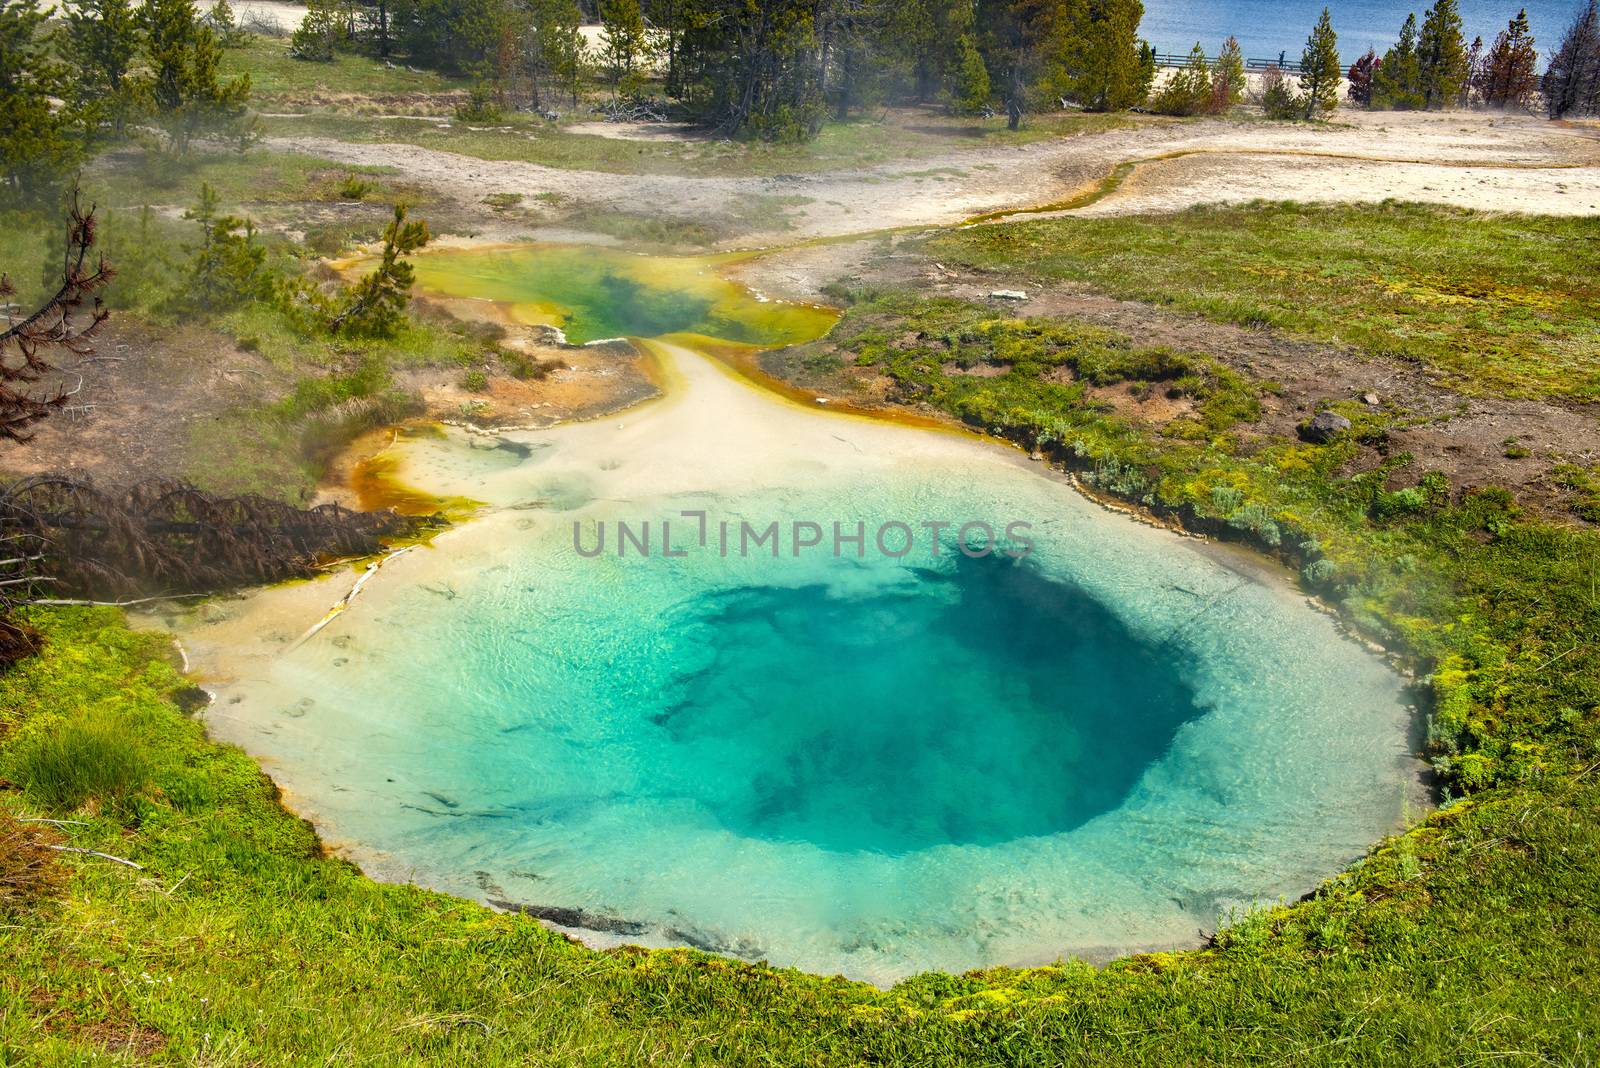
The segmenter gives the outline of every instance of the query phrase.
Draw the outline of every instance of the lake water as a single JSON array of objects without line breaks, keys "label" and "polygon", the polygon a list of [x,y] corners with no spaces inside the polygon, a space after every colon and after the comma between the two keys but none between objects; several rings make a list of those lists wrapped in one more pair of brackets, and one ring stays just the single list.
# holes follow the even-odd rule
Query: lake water
[{"label": "lake water", "polygon": [[[295,641],[350,586],[352,575],[275,588],[211,606],[184,628],[184,643],[219,695],[207,725],[259,757],[327,837],[377,874],[536,911],[598,944],[684,945],[884,982],[930,967],[951,970],[1189,944],[1230,912],[1304,893],[1399,824],[1416,781],[1402,681],[1275,575],[1237,555],[1102,511],[1016,452],[967,437],[831,412],[761,391],[695,351],[691,333],[651,343],[668,395],[632,411],[497,441],[454,431],[400,439],[391,466],[408,483],[486,503],[485,514],[390,562],[322,633]],[[711,323],[766,344],[827,327],[824,311],[762,302],[688,265],[551,247],[419,256],[424,284],[502,300],[587,338],[642,319],[673,332]],[[632,308],[584,312],[636,284],[650,292]],[[774,522],[778,540],[748,549],[743,523],[763,537]],[[801,551],[799,523],[816,523],[820,543]],[[648,540],[623,551],[618,523]]]},{"label": "lake water", "polygon": [[[1414,7],[1385,0],[1261,0],[1249,3],[1238,0],[1145,0],[1145,15],[1139,33],[1161,53],[1186,54],[1198,39],[1212,56],[1230,33],[1238,38],[1247,59],[1275,59],[1285,50],[1290,61],[1297,61],[1323,6],[1329,7],[1345,66],[1371,46],[1381,54],[1395,41],[1408,12],[1414,11],[1420,22],[1429,4],[1421,3]],[[1526,6],[1542,64],[1578,11],[1578,4],[1569,0],[1532,0]],[[1467,43],[1480,34],[1487,48],[1518,10],[1517,0],[1508,3],[1461,0],[1460,9]]]}]

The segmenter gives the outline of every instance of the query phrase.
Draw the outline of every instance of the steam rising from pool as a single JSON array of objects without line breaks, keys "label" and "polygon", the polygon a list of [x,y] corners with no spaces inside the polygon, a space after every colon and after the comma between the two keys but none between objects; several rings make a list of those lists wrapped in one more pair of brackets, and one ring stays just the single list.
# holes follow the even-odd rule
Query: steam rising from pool
[{"label": "steam rising from pool", "polygon": [[[1400,680],[1275,579],[1260,577],[1238,557],[1102,511],[1012,453],[961,437],[808,410],[753,389],[691,350],[653,343],[675,384],[666,399],[606,420],[517,435],[527,457],[463,434],[414,437],[396,447],[406,481],[490,503],[488,514],[389,564],[345,614],[303,647],[292,640],[349,587],[350,577],[259,592],[196,617],[184,636],[195,660],[221,680],[210,727],[260,757],[305,812],[372,871],[554,916],[592,941],[679,944],[884,982],[912,973],[1190,943],[1228,910],[1305,892],[1398,823],[1412,773]],[[733,519],[813,518],[858,523],[1024,519],[1032,523],[1033,553],[969,558],[947,537],[938,555],[718,553],[714,544],[676,556],[575,552],[572,525],[632,521],[690,510]]]}]

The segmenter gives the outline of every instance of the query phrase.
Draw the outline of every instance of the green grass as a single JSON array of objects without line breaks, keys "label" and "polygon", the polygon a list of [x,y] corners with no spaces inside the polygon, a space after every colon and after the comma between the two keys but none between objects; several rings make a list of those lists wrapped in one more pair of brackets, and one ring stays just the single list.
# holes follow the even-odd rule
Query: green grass
[{"label": "green grass", "polygon": [[1043,279],[1082,282],[1122,298],[1144,300],[1227,322],[1274,326],[1325,341],[1350,345],[1375,356],[1421,363],[1450,387],[1466,394],[1594,401],[1600,396],[1600,278],[1593,269],[1600,219],[1493,215],[1396,203],[1372,208],[1260,204],[1205,208],[1159,217],[1045,220],[975,228],[938,236],[926,248],[940,262]]},{"label": "green grass", "polygon": [[[1193,400],[1194,414],[1170,421],[1163,430],[1165,436],[1205,440],[1222,434],[1238,422],[1260,416],[1259,387],[1205,355],[1138,346],[1117,332],[1084,324],[1050,319],[1017,320],[971,303],[954,300],[925,300],[906,294],[890,292],[856,305],[850,317],[833,332],[832,341],[864,366],[881,366],[896,382],[903,400],[928,403],[978,427],[1044,427],[1052,416],[1079,412],[1096,419],[1100,409],[1090,396],[1090,388],[1130,383],[1138,390]],[[1058,443],[1059,433],[1046,430],[1027,441],[1030,446]]]},{"label": "green grass", "polygon": [[103,705],[94,705],[80,713],[55,722],[34,725],[36,729],[24,733],[8,749],[4,770],[8,779],[27,784],[27,799],[52,809],[77,809],[89,803],[102,810],[118,810],[146,784],[149,773],[148,760],[138,728],[128,717]]},{"label": "green grass", "polygon": [[311,829],[279,808],[273,786],[242,752],[213,743],[167,700],[182,685],[162,637],[129,631],[111,610],[60,610],[32,616],[49,641],[44,654],[0,677],[0,754],[86,710],[106,709],[137,724],[150,756],[150,778],[126,814],[42,807],[31,792],[0,794],[0,804],[13,813],[79,819],[69,843],[133,860],[143,871],[85,856],[62,856],[72,878],[51,909],[0,918],[0,1062],[49,1065],[87,1062],[358,1064],[1072,1064],[1584,1062],[1592,1053],[1592,1006],[1600,996],[1600,913],[1586,906],[1600,871],[1600,791],[1591,776],[1484,795],[1431,816],[1407,836],[1383,844],[1355,871],[1332,880],[1314,900],[1241,916],[1208,950],[1132,958],[1099,971],[1080,965],[917,977],[890,991],[678,951],[590,952],[521,918],[411,887],[378,885],[323,853]]},{"label": "green grass", "polygon": [[253,107],[268,113],[303,106],[341,107],[347,109],[357,105],[376,107],[384,102],[382,98],[444,93],[466,89],[471,83],[469,79],[451,77],[429,70],[411,69],[398,60],[391,65],[369,57],[339,53],[328,63],[298,60],[289,55],[289,39],[255,36],[247,46],[224,53],[223,76],[250,75]]},{"label": "green grass", "polygon": [[114,209],[132,209],[146,204],[188,206],[196,200],[201,183],[212,185],[226,205],[248,204],[258,206],[318,203],[335,204],[343,200],[342,187],[353,177],[369,186],[364,201],[403,200],[414,206],[426,207],[420,188],[402,181],[396,168],[346,165],[301,154],[254,147],[242,153],[234,151],[199,152],[177,159],[136,147],[124,147],[96,158],[86,169],[84,180],[85,196]]}]

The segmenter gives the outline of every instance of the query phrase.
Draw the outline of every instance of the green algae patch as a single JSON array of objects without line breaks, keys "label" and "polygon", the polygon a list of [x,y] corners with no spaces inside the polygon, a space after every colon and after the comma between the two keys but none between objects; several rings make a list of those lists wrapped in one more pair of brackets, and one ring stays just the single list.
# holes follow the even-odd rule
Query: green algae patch
[{"label": "green algae patch", "polygon": [[733,343],[773,347],[811,340],[826,333],[838,316],[834,310],[814,305],[768,300],[725,278],[721,271],[739,255],[683,257],[639,255],[602,247],[539,244],[430,252],[414,258],[418,283],[423,289],[448,296],[484,300],[506,306],[518,322],[560,328],[569,342],[576,344],[621,337],[649,338],[678,333],[700,334]]}]

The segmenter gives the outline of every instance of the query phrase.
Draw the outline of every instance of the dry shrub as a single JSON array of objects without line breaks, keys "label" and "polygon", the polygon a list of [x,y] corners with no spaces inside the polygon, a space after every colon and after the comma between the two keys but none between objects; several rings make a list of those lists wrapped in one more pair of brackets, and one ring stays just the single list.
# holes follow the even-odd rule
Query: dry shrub
[{"label": "dry shrub", "polygon": [[57,838],[45,825],[24,823],[0,809],[0,915],[17,915],[32,912],[44,901],[52,897],[63,881],[65,876],[57,861],[57,853],[50,848]]}]

